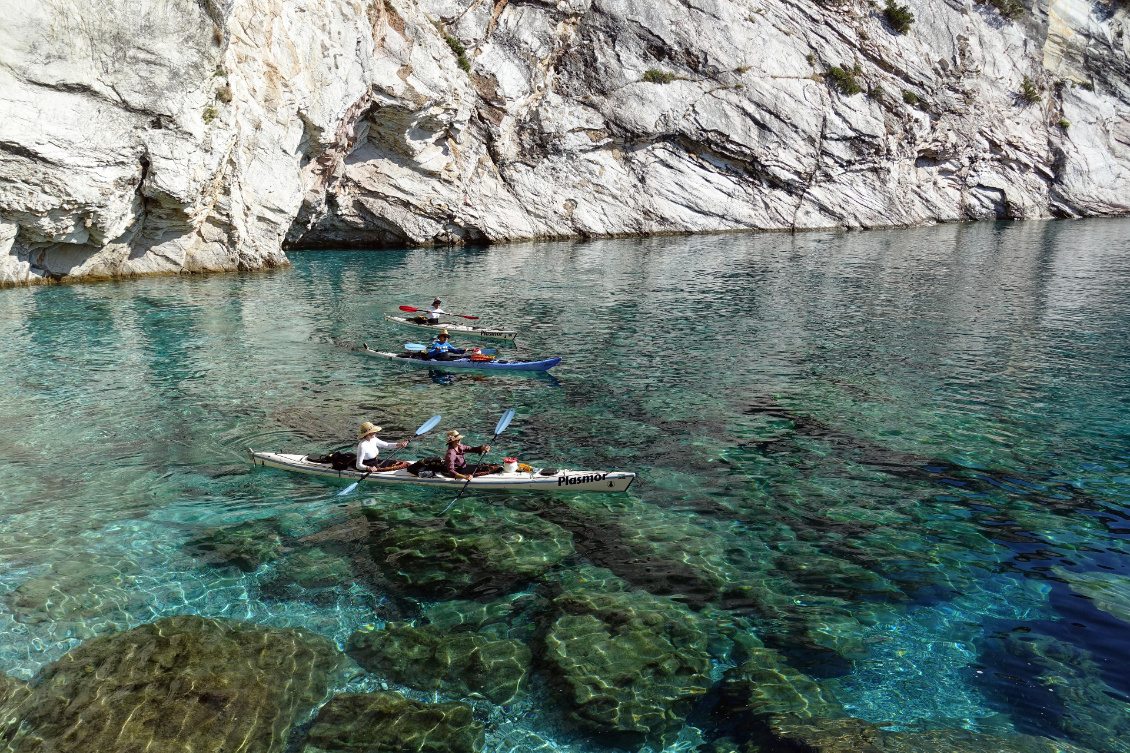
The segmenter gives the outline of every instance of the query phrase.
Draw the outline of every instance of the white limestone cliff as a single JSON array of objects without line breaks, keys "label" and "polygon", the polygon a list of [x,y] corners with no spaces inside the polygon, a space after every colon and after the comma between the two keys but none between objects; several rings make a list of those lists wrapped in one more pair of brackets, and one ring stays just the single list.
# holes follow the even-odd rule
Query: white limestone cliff
[{"label": "white limestone cliff", "polygon": [[[1128,9],[1100,0],[1038,0],[1015,22],[972,0],[906,0],[916,19],[906,35],[895,33],[879,8],[865,0],[820,3],[809,0],[365,0],[37,0],[0,2],[0,284],[285,265],[284,247],[370,247],[640,233],[906,225],[967,219],[1066,217],[1130,212],[1130,42],[1123,34]],[[832,65],[850,71],[863,92],[847,95],[827,77]],[[1037,88],[1038,102],[1022,98],[1025,79]]]}]

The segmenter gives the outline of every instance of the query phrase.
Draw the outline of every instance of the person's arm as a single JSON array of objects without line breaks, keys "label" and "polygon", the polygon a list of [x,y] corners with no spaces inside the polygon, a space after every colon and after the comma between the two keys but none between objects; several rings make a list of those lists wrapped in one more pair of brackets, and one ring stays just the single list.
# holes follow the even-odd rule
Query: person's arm
[{"label": "person's arm", "polygon": [[355,462],[355,469],[362,471],[366,471],[370,469],[363,465],[362,458],[362,447],[364,443],[360,441],[355,450],[356,457]]},{"label": "person's arm", "polygon": [[392,442],[388,442],[383,440],[379,438],[375,438],[376,447],[383,449],[392,448],[397,446],[397,444]]}]

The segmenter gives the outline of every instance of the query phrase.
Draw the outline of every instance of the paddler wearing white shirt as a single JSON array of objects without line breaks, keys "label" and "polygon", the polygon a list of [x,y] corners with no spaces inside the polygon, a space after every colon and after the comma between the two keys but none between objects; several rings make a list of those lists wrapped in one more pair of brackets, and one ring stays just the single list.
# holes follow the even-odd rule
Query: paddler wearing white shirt
[{"label": "paddler wearing white shirt", "polygon": [[450,315],[450,313],[441,309],[442,302],[440,298],[435,298],[431,307],[428,308],[424,314],[412,318],[412,321],[419,324],[427,324],[434,325],[439,324],[440,315]]},{"label": "paddler wearing white shirt", "polygon": [[378,463],[379,450],[384,448],[403,447],[407,446],[407,441],[396,443],[386,442],[378,438],[376,434],[383,429],[369,422],[364,422],[360,428],[358,436],[359,442],[357,446],[355,466],[358,471],[371,471]]}]

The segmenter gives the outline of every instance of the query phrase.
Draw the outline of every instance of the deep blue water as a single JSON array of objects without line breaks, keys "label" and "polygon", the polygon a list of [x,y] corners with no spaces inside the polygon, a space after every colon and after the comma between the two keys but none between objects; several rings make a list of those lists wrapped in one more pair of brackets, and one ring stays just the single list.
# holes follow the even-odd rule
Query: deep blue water
[{"label": "deep blue water", "polygon": [[[496,451],[541,466],[634,469],[641,478],[627,495],[488,495],[484,498],[572,526],[579,562],[608,568],[634,586],[703,610],[728,613],[824,687],[854,716],[895,729],[958,728],[1049,736],[1099,751],[1129,750],[1130,564],[1130,220],[956,225],[897,231],[722,236],[511,245],[484,249],[293,253],[291,269],[262,273],[166,278],[0,291],[0,353],[0,671],[26,678],[86,638],[183,611],[310,628],[343,642],[355,629],[380,623],[386,594],[358,579],[303,600],[265,596],[270,566],[246,574],[201,563],[183,544],[206,527],[295,513],[308,533],[358,517],[358,498],[335,498],[343,484],[267,470],[249,471],[244,448],[313,452],[347,444],[363,419],[402,437],[435,412],[478,444],[507,406],[519,412]],[[392,348],[423,336],[381,321],[400,304],[424,306],[437,294],[454,310],[521,331],[514,356],[565,358],[551,375],[468,375],[407,369],[359,354],[360,343]],[[519,715],[497,718],[487,739],[498,750],[532,749],[522,734],[564,749],[592,750],[597,743],[547,720],[551,698],[537,697]],[[683,746],[718,733],[707,716],[692,717]],[[381,490],[375,493],[418,506],[437,496],[427,490]],[[439,430],[420,451],[440,452]]]}]

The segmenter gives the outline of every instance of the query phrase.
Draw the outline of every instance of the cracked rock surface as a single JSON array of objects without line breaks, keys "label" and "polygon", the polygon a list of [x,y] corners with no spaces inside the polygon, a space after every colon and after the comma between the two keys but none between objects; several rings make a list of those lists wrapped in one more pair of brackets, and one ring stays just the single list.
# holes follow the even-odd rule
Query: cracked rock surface
[{"label": "cracked rock surface", "polygon": [[0,33],[0,284],[271,267],[287,263],[283,247],[402,246],[615,234],[904,225],[970,219],[1066,217],[1130,211],[1130,64],[1126,6],[1103,0],[1028,0],[1016,20],[973,0],[907,0],[915,21],[900,35],[868,0],[559,0],[139,0],[126,6],[82,0],[61,4],[0,1],[6,20]]}]

